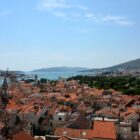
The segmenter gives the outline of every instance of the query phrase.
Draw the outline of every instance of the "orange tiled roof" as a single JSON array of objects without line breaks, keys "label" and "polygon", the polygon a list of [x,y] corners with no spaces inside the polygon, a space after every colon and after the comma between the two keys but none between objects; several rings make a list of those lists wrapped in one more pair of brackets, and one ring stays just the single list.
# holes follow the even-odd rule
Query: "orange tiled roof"
[{"label": "orange tiled roof", "polygon": [[138,112],[136,111],[138,110],[132,107],[127,107],[127,111],[123,112],[121,112],[121,116],[124,117],[130,114]]},{"label": "orange tiled roof", "polygon": [[94,124],[93,129],[78,129],[62,128],[57,128],[55,131],[54,135],[57,136],[65,136],[73,138],[83,138],[87,139],[98,138],[102,138],[107,139],[116,140],[116,128],[114,122],[100,121],[95,121]]},{"label": "orange tiled roof", "polygon": [[96,138],[105,138],[108,139],[106,138],[116,140],[116,130],[114,122],[102,121],[96,121],[94,122],[93,131],[93,137]]},{"label": "orange tiled roof", "polygon": [[90,92],[90,95],[101,96],[103,91],[104,90],[100,90],[95,88]]},{"label": "orange tiled roof", "polygon": [[21,132],[15,135],[14,136],[12,140],[35,140],[33,137],[28,134],[24,132]]},{"label": "orange tiled roof", "polygon": [[63,128],[57,128],[54,134],[54,135],[59,136],[67,136],[73,138],[85,138],[89,139],[93,138],[93,130],[83,130],[79,129],[81,130],[77,129]]},{"label": "orange tiled roof", "polygon": [[15,110],[19,110],[20,108],[20,106],[16,104],[17,103],[13,100],[10,100],[8,105],[6,106],[6,110],[10,110],[8,109]]}]

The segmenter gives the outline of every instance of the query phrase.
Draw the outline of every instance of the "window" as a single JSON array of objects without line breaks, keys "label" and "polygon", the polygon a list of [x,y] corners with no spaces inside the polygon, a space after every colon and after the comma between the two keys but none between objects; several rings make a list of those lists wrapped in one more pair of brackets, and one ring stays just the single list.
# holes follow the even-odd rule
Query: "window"
[{"label": "window", "polygon": [[59,117],[59,121],[63,120],[61,119],[63,118]]},{"label": "window", "polygon": [[50,127],[53,127],[53,125],[54,124],[50,123]]}]

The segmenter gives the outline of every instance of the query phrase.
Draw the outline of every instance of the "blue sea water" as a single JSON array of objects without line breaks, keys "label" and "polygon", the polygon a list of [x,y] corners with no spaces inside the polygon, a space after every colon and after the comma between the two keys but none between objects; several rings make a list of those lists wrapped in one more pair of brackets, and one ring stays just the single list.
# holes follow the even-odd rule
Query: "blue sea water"
[{"label": "blue sea water", "polygon": [[33,76],[37,74],[40,80],[40,78],[45,78],[51,80],[58,80],[60,78],[67,78],[78,75],[82,75],[85,73],[77,72],[70,71],[68,72],[31,72],[27,74]]},{"label": "blue sea water", "polygon": [[[34,77],[37,73],[39,79],[44,78],[51,80],[57,80],[61,78],[64,79],[74,76],[79,75],[90,75],[88,73],[78,72],[72,71],[68,71],[66,72],[28,72],[24,73],[26,74],[26,77],[21,78],[18,80],[25,79],[34,79]],[[3,79],[5,78],[1,77],[0,78],[0,86],[3,82]]]}]

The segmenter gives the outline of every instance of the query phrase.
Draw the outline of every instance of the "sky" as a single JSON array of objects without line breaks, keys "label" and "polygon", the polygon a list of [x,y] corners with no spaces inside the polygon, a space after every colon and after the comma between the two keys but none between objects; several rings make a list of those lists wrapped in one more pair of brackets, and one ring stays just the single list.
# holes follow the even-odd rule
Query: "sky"
[{"label": "sky", "polygon": [[107,67],[138,58],[140,58],[140,0],[0,0],[0,69],[21,70],[27,70],[27,71],[40,68],[63,66],[75,67],[76,66],[80,67],[97,68]]}]

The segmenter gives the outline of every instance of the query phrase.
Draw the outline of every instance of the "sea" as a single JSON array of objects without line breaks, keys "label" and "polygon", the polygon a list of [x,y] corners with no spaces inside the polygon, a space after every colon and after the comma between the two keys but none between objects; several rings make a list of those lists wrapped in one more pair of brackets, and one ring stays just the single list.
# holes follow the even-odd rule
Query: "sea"
[{"label": "sea", "polygon": [[[70,71],[67,71],[63,72],[26,72],[25,74],[26,76],[20,79],[34,79],[34,77],[37,73],[39,79],[44,78],[49,80],[53,80],[66,79],[73,76],[80,75],[89,75],[89,73],[81,72]],[[3,82],[4,77],[0,77],[0,86]],[[8,79],[7,79],[8,81],[10,80]]]},{"label": "sea", "polygon": [[31,72],[27,73],[27,75],[32,76],[32,77],[37,74],[39,79],[44,78],[51,80],[66,79],[73,76],[80,75],[86,75],[86,73],[80,72],[71,71],[67,71],[65,72]]}]

